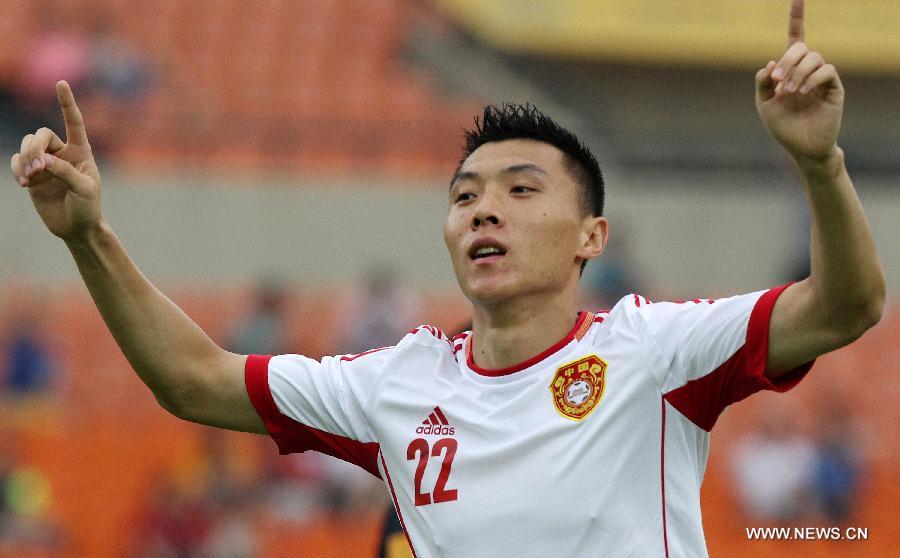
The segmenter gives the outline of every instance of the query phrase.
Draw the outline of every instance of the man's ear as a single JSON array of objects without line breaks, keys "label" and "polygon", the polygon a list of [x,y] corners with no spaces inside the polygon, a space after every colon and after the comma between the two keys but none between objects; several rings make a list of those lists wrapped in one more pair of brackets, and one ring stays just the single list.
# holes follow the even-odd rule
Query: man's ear
[{"label": "man's ear", "polygon": [[593,259],[601,255],[606,246],[608,235],[608,222],[606,218],[599,216],[588,216],[583,221],[582,238],[576,256],[583,260],[588,260]]}]

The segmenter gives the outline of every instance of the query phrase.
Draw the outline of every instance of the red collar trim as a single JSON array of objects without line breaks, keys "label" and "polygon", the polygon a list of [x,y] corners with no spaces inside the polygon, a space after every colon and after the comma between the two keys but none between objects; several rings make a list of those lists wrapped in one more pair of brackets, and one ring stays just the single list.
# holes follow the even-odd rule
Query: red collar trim
[{"label": "red collar trim", "polygon": [[488,369],[477,366],[474,362],[472,355],[473,335],[469,336],[466,352],[467,366],[474,372],[482,376],[495,377],[508,375],[525,369],[536,364],[552,355],[564,347],[574,339],[581,339],[593,321],[593,313],[581,311],[578,315],[575,325],[563,338],[553,345],[540,353],[518,364],[509,367],[498,369]]}]

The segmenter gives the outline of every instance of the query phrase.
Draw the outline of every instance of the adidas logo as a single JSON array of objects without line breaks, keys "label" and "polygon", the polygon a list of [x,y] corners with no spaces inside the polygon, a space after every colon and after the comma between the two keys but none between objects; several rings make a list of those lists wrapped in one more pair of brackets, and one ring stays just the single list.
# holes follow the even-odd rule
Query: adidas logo
[{"label": "adidas logo", "polygon": [[454,427],[449,425],[449,422],[439,407],[435,407],[434,409],[416,430],[416,434],[454,435],[455,431]]}]

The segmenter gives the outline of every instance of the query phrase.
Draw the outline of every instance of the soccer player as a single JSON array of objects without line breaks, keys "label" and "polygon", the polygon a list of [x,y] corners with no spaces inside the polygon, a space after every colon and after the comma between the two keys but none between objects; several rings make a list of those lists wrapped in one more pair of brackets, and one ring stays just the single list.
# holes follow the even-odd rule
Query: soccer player
[{"label": "soccer player", "polygon": [[282,453],[318,450],[355,463],[385,481],[416,557],[533,556],[706,556],[699,497],[710,432],[723,408],[761,389],[784,391],[799,383],[817,356],[854,341],[881,318],[886,288],[872,237],[837,144],[844,93],[837,71],[803,43],[803,1],[792,1],[788,48],[778,62],[771,61],[756,74],[756,102],[763,124],[792,157],[803,177],[812,217],[811,275],[796,284],[724,299],[654,303],[637,294],[624,297],[609,312],[576,312],[576,292],[583,263],[601,255],[607,236],[602,179],[595,158],[573,136],[530,106],[488,107],[476,128],[467,134],[468,147],[451,183],[444,236],[460,287],[472,304],[473,330],[449,340],[433,326],[417,327],[393,346],[316,361],[299,355],[235,355],[220,348],[139,272],[100,212],[100,180],[81,115],[67,83],[56,86],[66,125],[66,143],[45,127],[26,137],[10,165],[50,232],[64,239],[97,306],[125,356],[165,409],[184,419],[212,426],[272,435]]}]

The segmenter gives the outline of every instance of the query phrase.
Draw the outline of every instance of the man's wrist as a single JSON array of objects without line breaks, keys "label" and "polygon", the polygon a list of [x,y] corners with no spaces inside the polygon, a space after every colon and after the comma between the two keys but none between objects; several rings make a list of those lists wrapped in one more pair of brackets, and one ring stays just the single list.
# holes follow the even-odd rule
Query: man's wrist
[{"label": "man's wrist", "polygon": [[819,157],[797,156],[793,157],[796,164],[801,173],[809,180],[820,180],[834,178],[844,171],[845,163],[843,150],[839,147],[836,144],[827,155]]},{"label": "man's wrist", "polygon": [[102,219],[96,223],[87,227],[71,237],[63,239],[69,249],[73,254],[77,252],[94,251],[103,245],[106,241],[114,236],[112,229],[106,221]]}]

